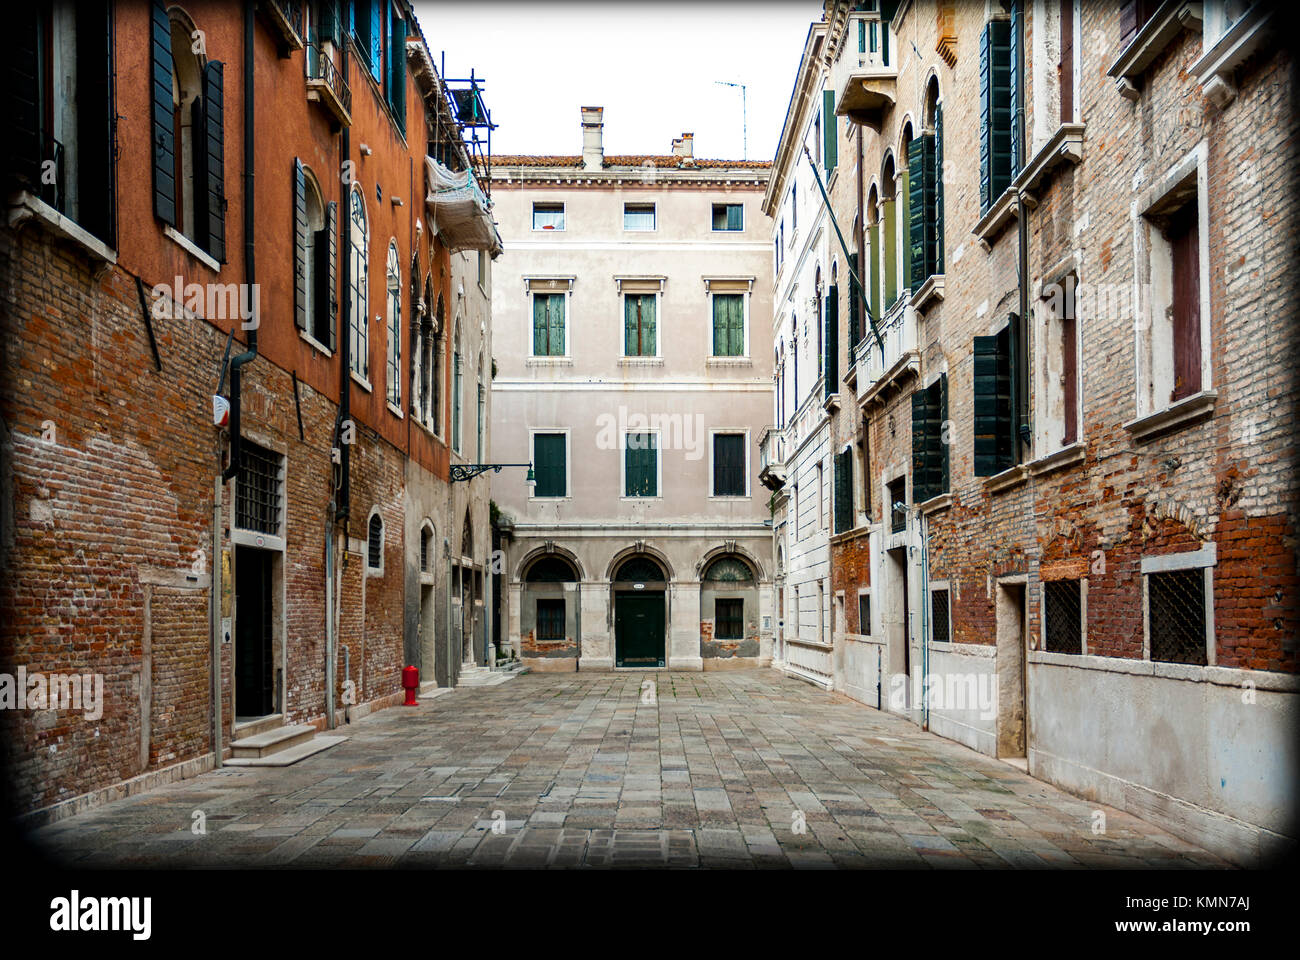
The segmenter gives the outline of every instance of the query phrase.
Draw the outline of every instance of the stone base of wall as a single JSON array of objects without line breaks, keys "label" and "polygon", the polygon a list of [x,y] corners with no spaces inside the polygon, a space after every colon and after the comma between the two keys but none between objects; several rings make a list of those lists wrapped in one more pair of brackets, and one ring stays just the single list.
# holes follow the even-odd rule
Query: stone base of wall
[{"label": "stone base of wall", "polygon": [[214,754],[210,752],[203,755],[74,797],[41,809],[34,810],[15,819],[23,829],[35,829],[87,811],[91,809],[178,781],[191,778],[214,769]]},{"label": "stone base of wall", "polygon": [[[578,659],[568,657],[563,658],[553,657],[530,657],[525,656],[520,659],[524,666],[533,672],[542,673],[559,673],[576,672],[578,668]],[[583,661],[583,670],[587,669],[587,661]]]},{"label": "stone base of wall", "polygon": [[770,666],[771,657],[715,657],[703,659],[703,671],[725,671],[751,669]]}]

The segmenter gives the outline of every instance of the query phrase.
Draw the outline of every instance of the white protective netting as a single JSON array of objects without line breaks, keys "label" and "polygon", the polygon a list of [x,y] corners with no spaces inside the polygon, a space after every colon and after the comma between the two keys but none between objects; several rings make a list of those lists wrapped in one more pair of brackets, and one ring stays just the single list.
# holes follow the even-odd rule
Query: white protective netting
[{"label": "white protective netting", "polygon": [[426,203],[433,223],[450,250],[457,252],[465,250],[484,250],[494,257],[501,251],[501,238],[492,219],[489,203],[469,169],[457,172],[452,171],[431,157],[426,156],[426,169],[429,191]]}]

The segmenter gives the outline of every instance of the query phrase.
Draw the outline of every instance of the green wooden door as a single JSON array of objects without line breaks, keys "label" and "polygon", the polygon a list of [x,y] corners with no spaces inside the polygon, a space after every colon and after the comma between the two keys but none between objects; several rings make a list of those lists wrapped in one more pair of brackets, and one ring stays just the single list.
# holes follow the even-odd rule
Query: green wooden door
[{"label": "green wooden door", "polygon": [[616,663],[617,667],[665,667],[665,595],[663,591],[619,592],[615,594],[615,629]]}]

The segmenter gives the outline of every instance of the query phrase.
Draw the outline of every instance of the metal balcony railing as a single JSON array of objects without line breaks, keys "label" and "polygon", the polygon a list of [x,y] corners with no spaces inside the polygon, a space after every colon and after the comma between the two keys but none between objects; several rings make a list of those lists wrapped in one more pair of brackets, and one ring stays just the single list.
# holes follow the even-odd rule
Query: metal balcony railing
[{"label": "metal balcony railing", "polygon": [[830,84],[835,93],[837,114],[858,118],[857,123],[875,119],[880,110],[894,103],[893,83],[897,76],[897,45],[890,21],[882,20],[878,12],[854,12],[849,14],[844,45],[830,72]]},{"label": "metal balcony railing", "polygon": [[292,30],[295,38],[301,41],[304,36],[304,4],[299,0],[270,0],[270,6],[287,27]]},{"label": "metal balcony railing", "polygon": [[878,328],[884,344],[883,357],[874,337],[868,334],[859,341],[855,349],[855,358],[859,370],[858,387],[859,395],[870,389],[904,354],[917,349],[915,312],[911,307],[909,290],[904,290],[882,319]]},{"label": "metal balcony railing", "polygon": [[307,43],[306,48],[306,71],[309,88],[315,88],[328,108],[337,115],[345,123],[350,123],[352,100],[350,88],[334,60],[329,49],[315,43]]}]

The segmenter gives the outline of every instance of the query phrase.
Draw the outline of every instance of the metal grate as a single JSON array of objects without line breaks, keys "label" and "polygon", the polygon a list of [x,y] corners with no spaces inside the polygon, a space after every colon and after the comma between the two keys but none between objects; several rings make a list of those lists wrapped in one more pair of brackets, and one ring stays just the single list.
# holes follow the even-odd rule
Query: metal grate
[{"label": "metal grate", "polygon": [[950,626],[949,593],[948,589],[936,589],[931,591],[932,631],[932,642],[949,643],[951,638]]},{"label": "metal grate", "polygon": [[239,528],[277,536],[280,531],[281,499],[281,466],[283,459],[281,455],[266,449],[244,438],[241,443],[241,452],[237,486],[236,523]]},{"label": "metal grate", "polygon": [[715,639],[741,639],[743,635],[743,599],[715,599]]},{"label": "metal grate", "polygon": [[368,527],[368,553],[367,564],[370,569],[377,570],[382,569],[383,547],[383,522],[379,514],[375,514],[370,517]]},{"label": "metal grate", "polygon": [[1077,654],[1082,654],[1082,623],[1081,580],[1057,580],[1044,582],[1043,591],[1045,626],[1045,648],[1046,652]]},{"label": "metal grate", "polygon": [[548,599],[538,598],[537,603],[537,637],[539,641],[561,640],[565,639],[565,601],[561,599]]},{"label": "metal grate", "polygon": [[1207,661],[1206,646],[1206,612],[1204,571],[1197,569],[1148,574],[1150,660],[1205,665]]}]

